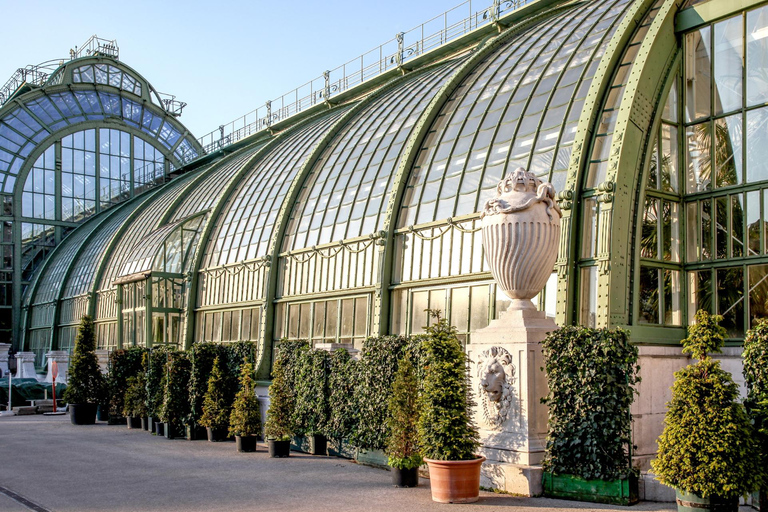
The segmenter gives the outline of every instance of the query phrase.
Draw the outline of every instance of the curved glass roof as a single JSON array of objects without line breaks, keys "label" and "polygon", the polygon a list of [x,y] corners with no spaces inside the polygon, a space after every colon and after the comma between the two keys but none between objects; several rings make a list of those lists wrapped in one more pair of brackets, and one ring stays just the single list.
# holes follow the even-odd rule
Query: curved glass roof
[{"label": "curved glass roof", "polygon": [[208,243],[206,266],[220,266],[256,258],[266,254],[284,198],[290,186],[311,150],[322,136],[346,111],[348,107],[341,107],[301,128],[281,142],[261,161],[257,163],[234,193],[217,221],[213,234]]},{"label": "curved glass roof", "polygon": [[465,58],[462,58],[410,77],[396,88],[378,98],[349,121],[326,148],[302,187],[302,191],[292,209],[292,216],[283,244],[283,252],[373,233],[383,227],[388,198],[404,147],[417,121],[436,93]]},{"label": "curved glass roof", "polygon": [[484,61],[460,86],[456,95],[445,105],[433,126],[435,135],[428,137],[414,164],[399,216],[399,228],[476,212],[506,174],[518,167],[529,169],[542,179],[552,181],[557,189],[562,189],[570,159],[571,147],[582,106],[592,78],[610,38],[632,0],[593,0],[556,14],[547,20],[519,33]]},{"label": "curved glass roof", "polygon": [[[74,69],[71,80],[56,80],[7,102],[0,110],[0,190],[9,193],[13,191],[17,176],[30,154],[40,142],[57,131],[83,122],[110,119],[119,120],[136,129],[169,150],[174,149],[173,155],[176,159],[174,165],[178,166],[200,155],[202,150],[197,142],[173,116],[147,98],[151,98],[146,89],[150,87],[145,81],[127,70],[126,66],[115,61],[111,64],[88,62]],[[56,77],[67,76],[67,73],[56,73]],[[64,66],[75,66],[75,61]],[[91,57],[82,61],[94,61]]]}]

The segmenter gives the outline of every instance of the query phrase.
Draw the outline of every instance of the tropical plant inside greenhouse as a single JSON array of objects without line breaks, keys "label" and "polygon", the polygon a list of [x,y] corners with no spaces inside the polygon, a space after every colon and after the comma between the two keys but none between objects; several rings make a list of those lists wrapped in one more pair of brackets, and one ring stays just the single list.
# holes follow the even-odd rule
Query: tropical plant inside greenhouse
[{"label": "tropical plant inside greenhouse", "polygon": [[688,336],[683,342],[683,351],[699,361],[676,372],[674,384],[664,423],[664,429],[658,440],[658,456],[650,463],[659,481],[676,489],[679,507],[692,507],[704,510],[723,510],[738,511],[738,498],[759,489],[764,468],[759,465],[757,440],[743,404],[739,400],[739,390],[730,373],[722,369],[719,361],[712,358],[710,353],[720,353],[724,340],[725,330],[719,323],[722,317],[700,310],[696,312],[696,323],[688,327]]},{"label": "tropical plant inside greenhouse", "polygon": [[631,466],[632,418],[630,411],[636,392],[634,387],[639,384],[638,347],[630,342],[629,333],[621,329],[597,329],[574,326],[567,326],[549,334],[542,344],[549,392],[542,402],[549,407],[547,444],[544,462],[544,491],[547,496],[629,505],[638,501],[638,487],[637,472]]},{"label": "tropical plant inside greenhouse", "polygon": [[232,408],[232,404],[229,398],[229,386],[225,355],[215,357],[212,371],[208,381],[208,385],[203,402],[203,414],[200,420],[200,424],[207,428],[208,441],[221,441],[227,439],[229,431],[229,421]]},{"label": "tropical plant inside greenhouse", "polygon": [[252,452],[256,450],[256,441],[261,429],[260,405],[256,396],[253,366],[245,357],[241,369],[239,382],[240,388],[235,398],[230,416],[229,425],[229,435],[235,437],[238,451],[243,452]]},{"label": "tropical plant inside greenhouse", "polygon": [[68,385],[62,398],[69,404],[70,417],[73,424],[82,425],[95,423],[97,406],[104,393],[106,383],[99,367],[95,349],[94,323],[91,317],[86,315],[81,320],[69,369]]}]

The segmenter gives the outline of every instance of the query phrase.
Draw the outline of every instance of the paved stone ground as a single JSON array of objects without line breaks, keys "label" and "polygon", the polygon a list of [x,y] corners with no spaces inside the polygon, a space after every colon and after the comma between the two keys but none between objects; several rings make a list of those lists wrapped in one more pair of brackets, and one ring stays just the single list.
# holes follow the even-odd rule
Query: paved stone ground
[{"label": "paved stone ground", "polygon": [[[390,486],[390,475],[384,470],[362,466],[344,459],[292,453],[289,459],[270,459],[263,444],[255,454],[238,454],[233,442],[215,443],[158,438],[144,431],[98,423],[92,426],[72,426],[68,416],[38,416],[0,417],[0,512],[36,511],[40,512],[135,511],[148,512],[243,511],[431,511],[438,510],[456,512],[494,507],[512,507],[521,512],[548,510],[617,510],[646,511],[675,510],[674,504],[645,502],[631,509],[541,498],[526,498],[483,492],[479,503],[468,505],[441,505],[431,501],[428,479],[422,479],[419,489],[398,489]],[[32,503],[25,506],[6,495],[10,492]]]}]

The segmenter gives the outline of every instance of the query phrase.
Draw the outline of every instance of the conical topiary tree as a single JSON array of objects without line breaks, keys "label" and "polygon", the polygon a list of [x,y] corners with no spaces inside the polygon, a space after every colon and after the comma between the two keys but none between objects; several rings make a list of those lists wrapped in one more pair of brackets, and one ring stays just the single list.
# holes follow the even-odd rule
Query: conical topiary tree
[{"label": "conical topiary tree", "polygon": [[270,403],[265,424],[265,435],[270,439],[278,441],[289,441],[293,433],[293,416],[295,405],[294,395],[287,378],[286,361],[282,356],[285,348],[278,346],[272,374],[273,378],[269,388]]},{"label": "conical topiary tree", "polygon": [[216,431],[228,431],[230,414],[232,405],[228,398],[228,383],[226,377],[226,360],[219,356],[214,361],[213,369],[209,378],[207,390],[203,403],[203,414],[200,420],[201,425]]},{"label": "conical topiary tree", "polygon": [[388,433],[387,452],[389,465],[394,468],[407,470],[419,467],[422,463],[418,442],[418,420],[419,416],[418,401],[418,384],[414,367],[409,357],[405,356],[399,362],[388,405],[388,418],[387,423]]},{"label": "conical topiary tree", "polygon": [[665,427],[658,441],[658,456],[650,463],[658,480],[685,493],[697,495],[703,498],[733,500],[756,489],[759,483],[759,472],[756,443],[744,406],[738,401],[739,391],[730,374],[721,368],[720,362],[709,357],[708,352],[720,353],[726,331],[718,324],[722,317],[699,310],[696,314],[696,324],[689,327],[689,336],[683,341],[685,353],[690,353],[699,361],[676,372],[672,393],[665,419]]},{"label": "conical topiary tree", "polygon": [[424,371],[422,393],[419,402],[421,414],[418,424],[419,439],[424,457],[436,460],[476,460],[475,452],[479,445],[479,437],[477,429],[473,422],[471,412],[473,406],[465,353],[458,339],[456,329],[437,313],[429,311],[438,320],[427,328],[423,343]]},{"label": "conical topiary tree", "polygon": [[103,397],[106,383],[99,367],[98,360],[95,354],[95,340],[93,319],[87,315],[82,317],[75,343],[74,352],[72,356],[69,368],[68,383],[67,387],[62,398],[67,402],[73,404],[84,404],[89,403],[96,404]]},{"label": "conical topiary tree", "polygon": [[246,360],[241,368],[240,379],[240,389],[237,394],[232,409],[229,422],[229,432],[230,436],[251,436],[260,434],[261,424],[259,403],[255,393],[255,382],[253,376],[253,364]]}]

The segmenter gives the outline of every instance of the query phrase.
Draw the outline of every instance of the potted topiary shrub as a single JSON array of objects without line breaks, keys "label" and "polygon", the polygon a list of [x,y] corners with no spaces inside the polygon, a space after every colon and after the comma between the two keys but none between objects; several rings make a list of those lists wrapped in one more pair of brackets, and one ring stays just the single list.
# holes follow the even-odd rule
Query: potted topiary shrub
[{"label": "potted topiary shrub", "polygon": [[671,400],[668,404],[664,429],[658,441],[658,456],[651,463],[656,478],[661,482],[676,489],[678,510],[683,511],[693,508],[701,512],[710,510],[738,512],[738,497],[758,489],[760,469],[756,455],[758,448],[744,406],[738,402],[739,391],[730,374],[722,369],[719,361],[712,359],[707,353],[720,353],[726,331],[718,324],[723,318],[700,309],[695,315],[696,323],[688,327],[688,336],[683,342],[683,352],[690,354],[699,361],[676,372]]},{"label": "potted topiary shrub", "polygon": [[235,437],[238,452],[255,452],[257,439],[261,429],[261,425],[259,405],[255,392],[255,381],[253,377],[253,364],[246,361],[241,367],[240,380],[240,388],[235,399],[230,417],[229,435]]},{"label": "potted topiary shrub", "polygon": [[164,433],[166,438],[171,439],[183,436],[183,421],[189,413],[190,406],[188,401],[189,395],[188,389],[191,365],[185,352],[173,352],[169,354],[166,369],[165,383],[162,408],[160,412],[164,425]]},{"label": "potted topiary shrub", "polygon": [[327,387],[328,367],[328,351],[307,349],[300,352],[297,361],[297,373],[295,383],[295,396],[294,423],[296,427],[297,433],[306,435],[309,441],[309,453],[315,455],[327,455],[327,441],[323,433],[328,420],[328,391]]},{"label": "potted topiary shrub", "polygon": [[146,424],[146,385],[143,371],[137,375],[129,378],[127,382],[128,386],[125,395],[123,413],[127,420],[127,425],[129,429],[140,428]]},{"label": "potted topiary shrub", "polygon": [[108,371],[109,393],[110,399],[109,424],[122,424],[125,420],[123,415],[124,399],[128,384],[127,380],[142,371],[142,365],[143,355],[147,350],[142,347],[132,347],[127,349],[120,349],[112,351],[109,356]]},{"label": "potted topiary shrub", "polygon": [[328,405],[329,415],[325,430],[325,434],[328,439],[328,455],[350,458],[355,458],[355,447],[350,443],[349,439],[357,422],[356,415],[357,409],[355,389],[358,377],[358,362],[350,357],[349,351],[342,348],[333,352],[330,357],[330,371],[328,379]]},{"label": "potted topiary shrub", "polygon": [[473,406],[465,353],[458,338],[456,329],[435,311],[428,312],[437,319],[435,323],[428,327],[422,343],[424,362],[422,393],[419,400],[420,417],[418,423],[419,440],[425,460],[429,466],[432,500],[443,503],[468,503],[477,501],[479,496],[480,470],[485,457],[477,456],[474,451],[479,447],[478,432],[472,420],[471,410]]},{"label": "potted topiary shrub", "polygon": [[160,424],[159,415],[159,410],[162,404],[164,387],[164,378],[169,351],[167,346],[162,345],[152,346],[147,358],[146,381],[146,404],[149,430],[153,433],[157,432],[156,424]]},{"label": "potted topiary shrub", "polygon": [[638,472],[631,467],[632,421],[630,410],[636,392],[633,386],[639,382],[638,349],[630,341],[628,332],[620,329],[597,329],[570,326],[551,332],[542,344],[549,392],[542,402],[549,406],[549,428],[544,462],[543,487],[545,496],[585,501],[629,505],[638,502]]},{"label": "potted topiary shrub", "polygon": [[68,403],[71,422],[76,425],[87,425],[95,423],[97,406],[100,398],[104,393],[105,382],[99,367],[97,357],[94,351],[95,347],[94,325],[91,317],[87,315],[81,319],[69,368],[68,384],[62,399]]},{"label": "potted topiary shrub", "polygon": [[225,377],[226,367],[225,360],[221,357],[217,357],[214,361],[213,370],[209,378],[207,391],[204,398],[203,407],[203,414],[199,423],[207,429],[207,435],[210,442],[222,441],[228,439],[229,425],[229,419],[231,412],[231,403],[228,399],[226,376]]},{"label": "potted topiary shrub", "polygon": [[220,344],[211,342],[194,343],[188,351],[189,358],[191,363],[191,373],[189,387],[190,412],[185,420],[187,439],[192,440],[199,440],[207,438],[206,428],[199,424],[203,413],[203,404],[214,362],[217,357],[223,356],[225,348]]},{"label": "potted topiary shrub", "polygon": [[[752,329],[748,331],[744,341],[743,364],[743,372],[747,389],[747,395],[744,402],[749,417],[756,431],[756,437],[759,451],[757,455],[759,467],[764,469],[768,468],[768,320],[762,319]],[[764,471],[761,477],[761,484],[759,488],[759,498],[760,510],[768,510],[768,476]]]},{"label": "potted topiary shrub", "polygon": [[286,375],[286,360],[284,356],[285,347],[278,345],[272,373],[272,381],[269,387],[270,402],[265,423],[265,435],[267,439],[270,457],[288,457],[290,453],[290,446],[293,430],[294,396]]},{"label": "potted topiary shrub", "polygon": [[388,416],[387,425],[389,433],[387,446],[388,462],[391,468],[393,485],[397,487],[416,487],[419,483],[418,471],[423,461],[418,445],[418,426],[419,410],[417,405],[418,397],[418,384],[414,367],[407,355],[399,361],[388,406]]}]

